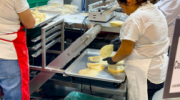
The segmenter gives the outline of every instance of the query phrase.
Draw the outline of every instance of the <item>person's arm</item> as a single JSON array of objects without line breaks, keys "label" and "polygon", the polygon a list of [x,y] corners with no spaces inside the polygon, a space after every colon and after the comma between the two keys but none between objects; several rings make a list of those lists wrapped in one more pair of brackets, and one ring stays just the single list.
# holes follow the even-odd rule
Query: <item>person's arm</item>
[{"label": "person's arm", "polygon": [[115,55],[115,56],[112,57],[112,59],[114,62],[118,62],[126,58],[132,53],[135,43],[135,42],[128,40],[122,40],[121,46],[120,47]]},{"label": "person's arm", "polygon": [[25,28],[29,29],[34,28],[35,23],[35,19],[32,14],[30,9],[29,8],[23,12],[19,13],[18,14],[21,22]]},{"label": "person's arm", "polygon": [[[136,42],[137,41],[139,40],[139,36],[140,37],[142,32],[140,32],[144,30],[141,28],[142,26],[136,22],[136,20],[137,19],[131,19],[133,18],[126,20],[122,27],[120,32],[121,34],[120,33],[120,38],[122,41],[121,45],[116,54],[114,55],[116,56],[106,58],[102,60],[109,62],[107,63],[110,64],[115,64],[120,61],[128,57],[132,52]],[[139,21],[141,20],[137,20],[138,21]],[[140,23],[142,22],[138,22]]]},{"label": "person's arm", "polygon": [[158,9],[162,11],[162,12],[165,16],[167,20],[168,25],[172,23],[173,21],[174,23],[174,21],[180,13],[180,0],[161,0],[154,5],[157,7],[158,7]]}]

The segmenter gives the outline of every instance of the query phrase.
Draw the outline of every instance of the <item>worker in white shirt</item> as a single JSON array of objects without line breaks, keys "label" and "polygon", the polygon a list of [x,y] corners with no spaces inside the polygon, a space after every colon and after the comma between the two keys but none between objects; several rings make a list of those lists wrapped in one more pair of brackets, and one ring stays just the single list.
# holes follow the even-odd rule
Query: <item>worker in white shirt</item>
[{"label": "worker in white shirt", "polygon": [[[29,78],[28,49],[27,51],[25,32],[23,29],[23,27],[28,28],[26,29],[33,28],[35,24],[35,20],[29,8],[29,6],[26,0],[1,0],[0,7],[0,58],[0,86],[3,90],[4,94],[4,99],[7,100],[30,100],[29,87]],[[20,25],[21,22],[23,26]]]},{"label": "worker in white shirt", "polygon": [[[168,25],[168,35],[170,42],[169,46],[170,45],[171,46],[172,39],[174,31],[175,24],[176,18],[180,18],[180,0],[161,0],[155,4],[156,7],[161,11],[163,11],[161,12],[165,15]],[[157,92],[156,93],[153,98],[155,99],[153,100],[162,100],[163,94],[163,89]],[[156,2],[156,0],[153,1]]]},{"label": "worker in white shirt", "polygon": [[168,25],[168,36],[170,40],[170,44],[171,43],[174,30],[174,29],[176,18],[180,17],[180,0],[161,0],[155,4],[156,8],[157,6],[159,10],[163,12],[162,13],[165,15]]},{"label": "worker in white shirt", "polygon": [[166,63],[168,59],[167,52],[169,45],[168,31],[168,27],[166,19],[162,12],[156,7],[147,0],[117,0],[119,3],[120,7],[122,7],[124,14],[125,12],[128,16],[129,15],[128,19],[125,21],[121,29],[120,33],[121,45],[115,56],[106,58],[104,60],[108,62],[110,64],[115,64],[120,61],[125,59],[125,72],[127,76],[128,84],[128,100],[152,100],[154,93],[163,88],[163,86],[165,79],[167,67],[167,63]]},{"label": "worker in white shirt", "polygon": [[[162,13],[165,15],[168,25],[168,36],[170,40],[170,44],[168,45],[171,45],[172,38],[174,30],[174,29],[176,18],[180,18],[180,0],[160,0],[155,4],[156,8],[157,6],[159,10],[163,12]],[[113,45],[114,44],[118,44],[118,46],[121,42],[118,38],[114,40],[112,40]],[[152,1],[154,3],[158,0],[149,0]]]}]

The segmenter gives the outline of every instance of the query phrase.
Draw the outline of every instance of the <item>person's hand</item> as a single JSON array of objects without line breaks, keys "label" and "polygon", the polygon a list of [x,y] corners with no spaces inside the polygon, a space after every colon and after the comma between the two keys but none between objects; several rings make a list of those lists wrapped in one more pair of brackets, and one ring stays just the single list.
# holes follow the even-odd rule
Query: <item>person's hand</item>
[{"label": "person's hand", "polygon": [[108,64],[116,64],[118,62],[114,62],[112,59],[112,57],[108,57],[108,58],[103,59],[103,61],[107,61]]},{"label": "person's hand", "polygon": [[120,38],[115,38],[117,39],[111,40],[111,43],[110,44],[116,45],[120,45],[121,43],[121,42]]}]

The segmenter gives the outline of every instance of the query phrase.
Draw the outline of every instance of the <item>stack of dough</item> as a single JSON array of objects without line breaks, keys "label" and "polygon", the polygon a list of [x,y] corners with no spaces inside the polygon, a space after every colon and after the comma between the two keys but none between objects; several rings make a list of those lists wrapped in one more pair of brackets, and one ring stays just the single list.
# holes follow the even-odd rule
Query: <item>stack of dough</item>
[{"label": "stack of dough", "polygon": [[89,76],[93,76],[94,77],[98,75],[100,71],[104,70],[105,68],[106,67],[102,64],[96,63],[87,63],[88,69],[84,69],[79,71],[79,74]]},{"label": "stack of dough", "polygon": [[72,14],[72,11],[70,9],[64,8],[58,8],[54,10],[56,11],[60,11],[61,13],[61,15],[68,15]]},{"label": "stack of dough", "polygon": [[57,11],[61,11],[62,15],[68,15],[73,14],[78,12],[77,7],[78,6],[72,5],[63,5],[62,8],[58,8],[54,10]]},{"label": "stack of dough", "polygon": [[103,64],[95,63],[87,63],[88,68],[93,69],[99,71],[101,71],[105,69],[105,66]]},{"label": "stack of dough", "polygon": [[110,26],[115,27],[121,27],[122,26],[124,22],[120,21],[111,21],[110,24]]},{"label": "stack of dough", "polygon": [[62,7],[62,4],[54,3],[52,4],[51,5],[51,6],[60,7]]},{"label": "stack of dough", "polygon": [[[113,52],[114,45],[108,45],[104,46],[100,51],[100,55],[102,56],[96,56],[88,57],[88,60],[96,63],[87,63],[88,69],[84,69],[79,71],[79,74],[89,76],[96,76],[100,73],[99,72],[105,69],[105,66],[103,65],[108,65],[107,61],[103,61],[104,58],[112,56],[112,52]],[[117,65],[120,64],[124,64],[124,61],[120,61],[122,62],[118,62],[118,64],[116,65],[109,65],[108,68],[109,72],[112,73],[119,73],[124,72],[124,67],[120,65]]]},{"label": "stack of dough", "polygon": [[[104,57],[103,59],[101,56],[90,56],[92,57],[88,57],[88,60],[92,62],[99,63],[99,64],[108,65],[107,61],[103,61]],[[124,65],[124,60],[121,61],[116,64],[120,64]]]},{"label": "stack of dough", "polygon": [[118,65],[109,65],[108,67],[108,71],[111,73],[120,73],[124,72],[124,66],[120,65],[116,64]]},{"label": "stack of dough", "polygon": [[61,12],[61,15],[67,15],[74,14],[78,12],[78,7],[74,5],[66,5],[68,4],[64,5],[55,3],[53,4],[47,5],[39,7],[35,7],[34,9],[43,10],[53,11],[57,11]]},{"label": "stack of dough", "polygon": [[41,13],[37,10],[33,11],[31,11],[35,19],[36,23],[37,24],[45,20],[46,19],[46,15],[43,13]]},{"label": "stack of dough", "polygon": [[[113,54],[112,54],[114,46],[112,45],[107,45],[103,47],[102,48],[100,51],[100,55],[102,56],[94,56],[88,57],[88,60],[92,62],[99,63],[99,64],[108,65],[107,61],[103,61],[104,58],[108,57],[112,57],[115,55]],[[116,64],[124,64],[124,60],[121,61]]]},{"label": "stack of dough", "polygon": [[101,56],[90,56],[92,57],[88,57],[89,62],[90,61],[99,63],[101,59]]}]

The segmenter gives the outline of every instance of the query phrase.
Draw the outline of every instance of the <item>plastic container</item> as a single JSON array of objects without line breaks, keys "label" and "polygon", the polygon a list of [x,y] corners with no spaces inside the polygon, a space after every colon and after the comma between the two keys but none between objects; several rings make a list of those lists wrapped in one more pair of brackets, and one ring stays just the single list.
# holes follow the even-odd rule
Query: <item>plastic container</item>
[{"label": "plastic container", "polygon": [[63,100],[113,100],[115,99],[110,99],[98,97],[85,94],[78,92],[72,92]]},{"label": "plastic container", "polygon": [[49,0],[27,0],[27,1],[29,4],[30,8],[36,7],[39,6],[47,5],[47,4]]}]

